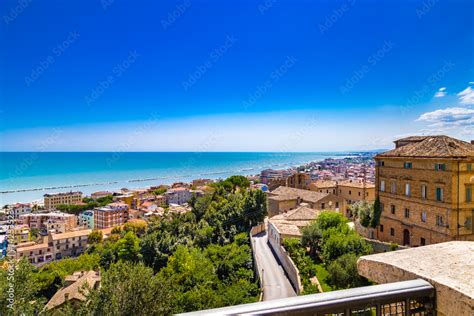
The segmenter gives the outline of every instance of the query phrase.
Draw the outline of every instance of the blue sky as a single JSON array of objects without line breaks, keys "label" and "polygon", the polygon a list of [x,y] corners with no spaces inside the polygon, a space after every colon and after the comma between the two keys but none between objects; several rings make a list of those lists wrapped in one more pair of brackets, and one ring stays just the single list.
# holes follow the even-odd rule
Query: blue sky
[{"label": "blue sky", "polygon": [[446,134],[468,140],[474,138],[474,3],[467,0],[441,1],[329,1],[239,0],[124,1],[120,0],[64,1],[4,0],[0,3],[2,49],[0,53],[0,150],[9,151],[143,151],[323,151],[388,148],[394,138],[412,134]]}]

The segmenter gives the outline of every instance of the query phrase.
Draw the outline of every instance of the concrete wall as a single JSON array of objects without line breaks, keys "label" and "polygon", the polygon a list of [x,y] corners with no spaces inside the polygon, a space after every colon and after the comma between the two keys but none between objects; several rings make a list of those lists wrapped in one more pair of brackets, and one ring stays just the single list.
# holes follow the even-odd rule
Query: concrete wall
[{"label": "concrete wall", "polygon": [[262,223],[262,224],[255,226],[252,227],[249,235],[250,239],[250,243],[252,252],[253,261],[255,273],[256,276],[261,290],[261,292],[259,300],[261,301],[263,300],[263,296],[262,275],[262,269],[259,265],[258,261],[256,257],[256,252],[254,246],[255,245],[254,241],[253,236],[263,231],[265,231],[265,223]]},{"label": "concrete wall", "polygon": [[275,239],[268,238],[269,242],[272,249],[274,253],[277,257],[297,294],[301,293],[303,289],[300,278],[299,271],[294,263],[287,253],[285,249],[277,243]]}]

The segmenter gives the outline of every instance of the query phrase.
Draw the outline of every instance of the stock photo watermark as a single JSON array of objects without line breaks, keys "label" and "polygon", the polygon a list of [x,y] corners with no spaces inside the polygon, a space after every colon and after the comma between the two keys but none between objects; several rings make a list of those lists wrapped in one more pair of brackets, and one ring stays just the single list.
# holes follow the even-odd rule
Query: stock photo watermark
[{"label": "stock photo watermark", "polygon": [[30,76],[26,76],[24,80],[26,85],[28,87],[36,81],[57,61],[57,58],[61,57],[72,44],[76,42],[80,35],[77,31],[70,32],[65,40],[58,44],[51,50],[51,54],[49,54],[46,58],[39,62],[37,66],[31,70]]},{"label": "stock photo watermark", "polygon": [[166,19],[161,19],[161,24],[164,30],[166,30],[174,24],[191,6],[191,1],[189,0],[185,0],[181,3],[176,5],[174,9],[172,11],[168,12]]},{"label": "stock photo watermark", "polygon": [[186,80],[182,82],[182,86],[186,92],[192,87],[224,56],[235,44],[239,40],[235,36],[231,36],[227,35],[225,42],[217,48],[213,49],[206,60],[202,63],[196,67],[194,71],[188,75]]},{"label": "stock photo watermark", "polygon": [[17,17],[21,15],[30,4],[33,0],[19,0],[16,5],[12,8],[10,10],[7,15],[3,15],[3,19],[5,24],[9,24],[13,22]]},{"label": "stock photo watermark", "polygon": [[401,107],[401,111],[405,112],[413,108],[413,106],[420,103],[427,94],[431,94],[433,91],[433,87],[441,81],[446,75],[448,73],[455,67],[455,63],[451,61],[444,61],[443,65],[435,71],[428,76],[426,80],[424,85],[419,89],[414,92],[412,96],[408,99],[405,105]]},{"label": "stock photo watermark", "polygon": [[327,16],[323,23],[319,23],[319,30],[321,34],[324,34],[334,26],[342,17],[346,15],[354,5],[356,1],[357,0],[348,0],[343,3],[337,8],[333,10],[331,14]]},{"label": "stock photo watermark", "polygon": [[440,0],[426,0],[422,3],[421,7],[417,8],[416,13],[417,17],[420,19],[422,18],[432,10],[436,5],[439,1]]},{"label": "stock photo watermark", "polygon": [[152,113],[147,121],[146,121],[133,130],[132,134],[127,138],[125,142],[122,143],[118,149],[114,151],[110,157],[106,159],[106,163],[109,168],[113,166],[117,162],[118,162],[125,153],[130,151],[132,147],[136,142],[138,138],[144,135],[152,129],[157,123],[160,117],[159,113]]},{"label": "stock photo watermark", "polygon": [[89,94],[85,96],[85,101],[88,107],[90,106],[98,100],[108,88],[109,88],[135,63],[140,56],[136,51],[130,51],[127,57],[120,63],[114,66],[111,72],[107,77],[107,78],[99,82],[96,87],[91,90]]},{"label": "stock photo watermark", "polygon": [[259,4],[258,7],[257,7],[260,13],[261,14],[263,15],[264,14],[273,7],[277,0],[266,0],[262,2],[264,3]]},{"label": "stock photo watermark", "polygon": [[391,40],[388,40],[383,43],[382,47],[372,54],[367,58],[367,62],[355,70],[350,77],[346,79],[344,85],[340,86],[339,89],[342,94],[345,94],[351,91],[371,70],[382,60],[390,53],[395,45]]},{"label": "stock photo watermark", "polygon": [[10,179],[16,178],[22,176],[39,158],[38,153],[46,152],[52,145],[56,143],[63,132],[62,128],[53,128],[52,132],[44,139],[40,143],[35,149],[35,151],[30,153],[30,154],[19,162],[9,174]]},{"label": "stock photo watermark", "polygon": [[273,88],[273,87],[290,69],[294,67],[298,60],[292,56],[287,56],[283,63],[281,65],[271,72],[267,80],[262,84],[257,86],[257,88],[248,96],[247,100],[243,101],[242,104],[244,110],[250,109],[249,108],[254,105],[267,94],[269,90]]}]

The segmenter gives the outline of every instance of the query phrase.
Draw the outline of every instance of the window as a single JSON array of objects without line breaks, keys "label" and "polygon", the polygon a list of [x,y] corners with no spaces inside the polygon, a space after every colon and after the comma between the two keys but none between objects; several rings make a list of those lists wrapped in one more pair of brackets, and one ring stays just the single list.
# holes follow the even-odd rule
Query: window
[{"label": "window", "polygon": [[421,188],[421,195],[422,199],[426,199],[427,197],[427,187],[426,185],[422,185]]},{"label": "window", "polygon": [[426,212],[422,212],[421,215],[421,220],[422,222],[426,222],[427,215]]},{"label": "window", "polygon": [[395,214],[395,205],[391,205],[391,213],[394,214]]},{"label": "window", "polygon": [[410,210],[407,208],[405,208],[405,218],[409,218],[410,214]]},{"label": "window", "polygon": [[321,203],[321,209],[325,209],[325,203]]},{"label": "window", "polygon": [[439,215],[436,215],[436,225],[441,226],[445,225],[443,223],[443,216]]},{"label": "window", "polygon": [[336,208],[339,208],[339,202],[336,202],[335,205]]},{"label": "window", "polygon": [[383,167],[384,165],[384,161],[379,161],[378,164],[379,167]]},{"label": "window", "polygon": [[470,163],[466,165],[466,170],[468,171],[472,171],[472,164]]},{"label": "window", "polygon": [[358,196],[361,196],[361,192],[358,192]]},{"label": "window", "polygon": [[380,232],[383,232],[384,231],[384,227],[381,223],[380,228]]},{"label": "window", "polygon": [[390,228],[390,235],[393,236],[395,235],[395,231],[394,228]]},{"label": "window", "polygon": [[351,195],[351,190],[349,190],[349,195]]},{"label": "window", "polygon": [[380,207],[382,214],[384,211],[384,204],[382,203],[380,203]]},{"label": "window", "polygon": [[443,189],[439,187],[437,187],[436,190],[436,200],[439,201],[443,201]]},{"label": "window", "polygon": [[446,170],[446,166],[445,164],[437,163],[435,165],[435,170],[439,171],[442,170],[440,171],[444,171]]},{"label": "window", "polygon": [[471,202],[472,200],[472,186],[467,186],[466,189],[466,202]]},{"label": "window", "polygon": [[404,168],[407,169],[412,169],[412,163],[410,162],[405,162],[404,164]]},{"label": "window", "polygon": [[420,245],[422,246],[426,245],[426,241],[425,238],[420,238]]},{"label": "window", "polygon": [[409,197],[411,193],[410,183],[406,183],[405,186],[405,195]]},{"label": "window", "polygon": [[381,180],[380,185],[380,190],[381,192],[385,192],[385,181],[383,180]]},{"label": "window", "polygon": [[397,189],[396,182],[392,182],[391,185],[391,192],[392,194],[396,194],[397,193]]}]

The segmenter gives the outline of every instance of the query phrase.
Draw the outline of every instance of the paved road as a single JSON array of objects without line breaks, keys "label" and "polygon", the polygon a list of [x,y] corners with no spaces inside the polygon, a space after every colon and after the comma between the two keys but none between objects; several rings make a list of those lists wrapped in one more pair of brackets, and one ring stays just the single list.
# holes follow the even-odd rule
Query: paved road
[{"label": "paved road", "polygon": [[289,297],[296,296],[295,292],[284,272],[282,267],[275,258],[267,242],[267,234],[264,232],[254,236],[255,244],[255,249],[260,268],[264,269],[263,278],[263,286],[264,284],[263,293],[263,301]]}]

